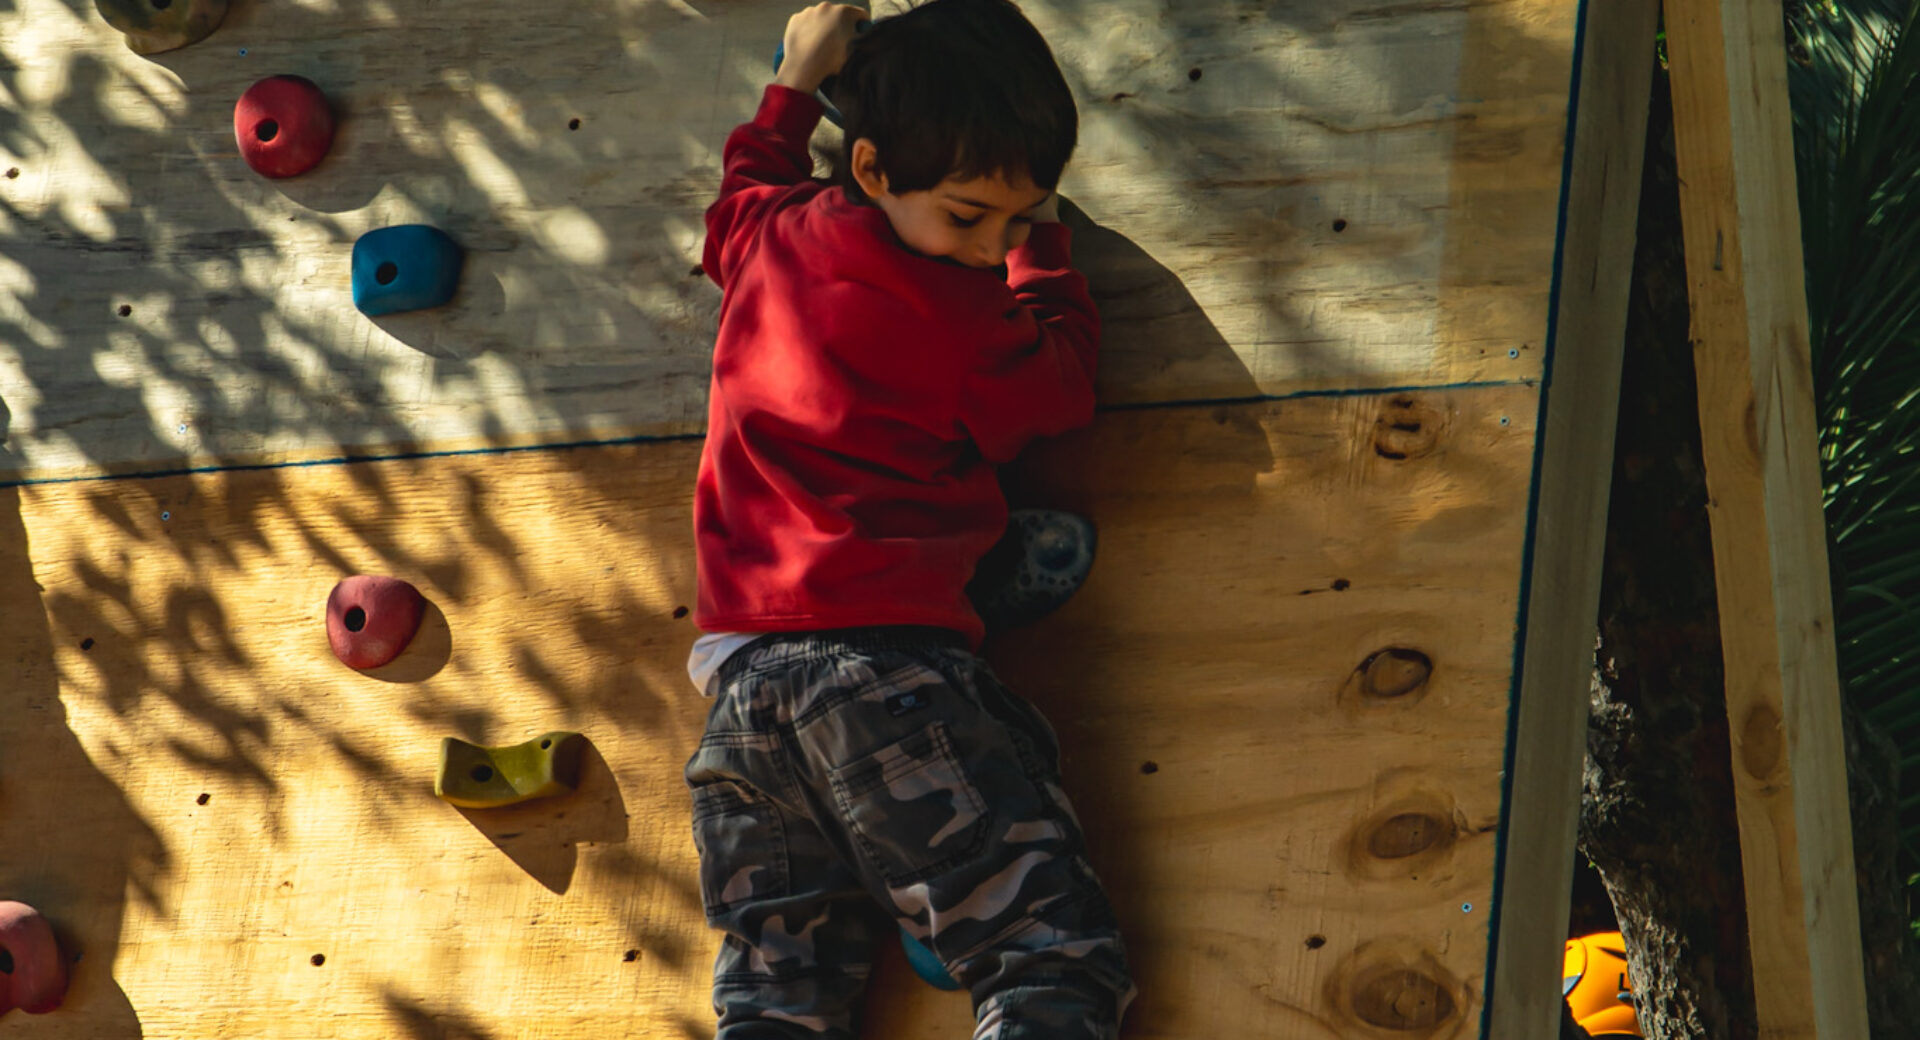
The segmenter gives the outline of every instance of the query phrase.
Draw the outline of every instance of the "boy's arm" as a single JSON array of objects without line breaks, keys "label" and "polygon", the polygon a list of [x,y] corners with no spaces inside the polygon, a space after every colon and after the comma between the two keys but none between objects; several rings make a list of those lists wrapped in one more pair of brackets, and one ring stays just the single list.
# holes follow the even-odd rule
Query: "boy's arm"
[{"label": "boy's arm", "polygon": [[845,65],[848,47],[867,12],[851,5],[820,2],[791,16],[781,44],[786,57],[766,91],[754,120],[736,129],[726,142],[719,199],[706,212],[708,236],[702,267],[724,290],[740,250],[730,247],[749,239],[765,213],[768,203],[785,189],[810,178],[813,166],[807,144],[824,108],[814,94],[822,82]]},{"label": "boy's arm", "polygon": [[1036,222],[1027,243],[1008,256],[1009,284],[1021,306],[1005,318],[1021,327],[1014,337],[1018,345],[999,351],[971,374],[961,393],[961,421],[988,461],[1009,462],[1031,439],[1065,432],[1090,422],[1094,408],[1094,381],[1101,324],[1083,276],[1071,266],[1071,233],[1062,223]]},{"label": "boy's arm", "polygon": [[703,260],[704,271],[724,289],[730,280],[731,262],[740,253],[735,245],[746,240],[758,225],[770,201],[786,189],[810,178],[814,165],[807,145],[823,110],[817,97],[775,84],[767,86],[755,119],[735,129],[727,140],[723,154],[724,170],[718,198],[706,212],[707,237]]}]

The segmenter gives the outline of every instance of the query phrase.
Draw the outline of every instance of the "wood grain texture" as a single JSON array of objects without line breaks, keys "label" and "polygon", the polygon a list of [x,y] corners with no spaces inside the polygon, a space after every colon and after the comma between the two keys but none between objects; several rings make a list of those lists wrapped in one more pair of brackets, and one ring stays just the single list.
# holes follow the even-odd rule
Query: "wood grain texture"
[{"label": "wood grain texture", "polygon": [[1611,0],[1587,5],[1568,199],[1569,224],[1563,245],[1559,311],[1543,403],[1537,495],[1513,752],[1511,795],[1506,814],[1501,914],[1488,1035],[1491,1040],[1531,1040],[1558,1035],[1564,1000],[1557,980],[1564,937],[1541,922],[1567,922],[1580,808],[1609,494],[1650,89],[1658,0]]},{"label": "wood grain texture", "polygon": [[[0,716],[0,892],[42,906],[82,958],[66,1010],[7,1022],[9,1037],[47,1038],[679,1038],[711,1035],[704,990],[715,940],[700,918],[681,766],[699,735],[705,707],[681,671],[694,630],[678,613],[693,592],[687,496],[698,448],[690,443],[541,451],[35,486],[0,491]],[[1091,582],[1061,613],[988,648],[1003,675],[1051,716],[1067,748],[1065,773],[1134,948],[1142,991],[1128,1035],[1455,1040],[1476,1035],[1484,1004],[1495,845],[1537,394],[1508,387],[1117,413],[1046,449],[1009,478],[1015,494],[1087,511],[1102,527],[1100,554]],[[555,728],[578,729],[594,744],[576,796],[496,814],[458,812],[429,794],[441,736],[504,744]],[[327,652],[321,613],[330,585],[352,572],[390,573],[415,582],[434,605],[418,643],[375,678],[345,670]],[[923,988],[890,953],[876,981],[871,1037],[966,1037],[966,999]]]},{"label": "wood grain texture", "polygon": [[1770,1038],[1855,1038],[1868,1033],[1821,487],[1780,5],[1733,0],[1669,0],[1666,6],[1682,208],[1702,430],[1754,983],[1761,1036]]},{"label": "wood grain texture", "polygon": [[[140,58],[85,0],[19,0],[0,13],[0,326],[0,476],[167,470],[186,462],[288,460],[411,447],[452,448],[700,432],[718,290],[694,271],[725,133],[752,113],[791,0],[612,0],[547,6],[537,19],[505,0],[396,5],[377,0],[237,0],[213,36],[182,49]],[[1082,109],[1082,144],[1065,184],[1077,248],[1108,322],[1103,398],[1113,403],[1232,399],[1297,391],[1537,379],[1545,333],[1576,5],[1554,0],[1387,5],[1374,0],[1030,0],[1024,7],[1053,43]],[[441,225],[470,250],[460,297],[447,309],[366,320],[350,306],[346,262],[358,234],[402,221]],[[329,93],[342,119],[334,153],[313,172],[279,183],[257,177],[237,158],[231,104],[258,77],[303,74]]]}]

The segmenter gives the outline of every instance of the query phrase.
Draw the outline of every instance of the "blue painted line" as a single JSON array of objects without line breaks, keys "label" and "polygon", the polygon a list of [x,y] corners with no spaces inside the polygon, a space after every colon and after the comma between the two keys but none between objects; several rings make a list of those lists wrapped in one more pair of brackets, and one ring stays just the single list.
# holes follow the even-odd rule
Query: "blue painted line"
[{"label": "blue painted line", "polygon": [[1372,397],[1403,393],[1424,393],[1537,385],[1534,379],[1467,381],[1441,384],[1415,384],[1361,388],[1337,388],[1299,391],[1283,394],[1257,394],[1230,397],[1183,399],[1164,401],[1124,403],[1102,406],[1097,411],[1102,414],[1108,413],[1271,403],[1310,399]]},{"label": "blue painted line", "polygon": [[[554,451],[660,443],[700,442],[706,438],[704,433],[637,436],[451,450],[348,454],[307,460],[243,464],[214,464],[122,473],[53,477],[30,477],[0,481],[0,489],[67,484],[160,479],[178,476],[309,468],[355,464]],[[1286,394],[1190,399],[1119,404],[1098,408],[1099,413],[1109,413],[1272,403],[1303,399],[1349,397],[1496,387],[1533,385],[1531,380],[1509,380],[1355,389],[1310,390]]]},{"label": "blue painted line", "polygon": [[306,460],[248,464],[216,464],[124,473],[45,478],[21,478],[0,482],[0,489],[50,485],[160,479],[188,475],[312,468],[367,463],[569,450],[585,448],[704,440],[704,434],[642,436],[464,449],[383,453],[351,454]]}]

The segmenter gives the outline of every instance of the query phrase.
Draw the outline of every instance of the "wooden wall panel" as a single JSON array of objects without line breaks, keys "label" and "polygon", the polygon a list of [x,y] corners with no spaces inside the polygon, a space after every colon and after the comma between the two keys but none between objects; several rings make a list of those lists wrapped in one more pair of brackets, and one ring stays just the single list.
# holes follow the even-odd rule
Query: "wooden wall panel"
[{"label": "wooden wall panel", "polygon": [[[527,7],[495,0],[453,4],[236,0],[222,28],[201,44],[145,58],[131,54],[86,0],[21,0],[0,11],[0,424],[0,475],[168,469],[182,462],[306,459],[411,445],[440,448],[699,433],[718,290],[693,272],[725,132],[751,114],[791,0],[605,0]],[[1064,187],[1109,331],[1102,394],[1111,403],[1241,398],[1298,391],[1536,380],[1541,370],[1577,5],[1556,0],[1386,6],[1374,0],[1031,0],[1024,6],[1053,42],[1082,107],[1083,145]],[[372,228],[414,220],[443,225],[471,250],[460,297],[446,310],[367,320],[350,307],[346,270],[353,239]],[[309,175],[270,183],[240,163],[231,132],[231,103],[255,79],[282,72],[309,76],[331,95],[344,117],[334,155]]]},{"label": "wooden wall panel", "polygon": [[[710,1035],[704,990],[714,939],[700,919],[680,768],[700,732],[704,705],[683,677],[692,577],[686,501],[697,449],[692,443],[523,452],[30,486],[0,491],[0,717],[0,891],[43,906],[83,956],[69,1007],[45,1018],[8,1017],[9,1036],[47,1038],[678,1038]],[[1142,990],[1130,1037],[1457,1038],[1476,1035],[1482,1009],[1504,740],[1537,394],[1525,386],[1114,413],[1040,453],[1010,478],[1016,495],[1086,510],[1103,530],[1094,578],[1061,614],[989,647],[1007,679],[1051,715],[1067,748],[1066,775],[1136,950]],[[597,749],[577,795],[496,816],[447,808],[428,792],[440,736],[506,743],[558,726],[582,729]],[[348,672],[325,651],[321,607],[333,581],[351,572],[393,573],[418,583],[437,608],[419,644],[379,678]],[[966,1001],[921,987],[895,959],[879,974],[872,1036],[965,1037]],[[1431,659],[1429,681],[1399,696],[1355,672],[1383,649]]]}]

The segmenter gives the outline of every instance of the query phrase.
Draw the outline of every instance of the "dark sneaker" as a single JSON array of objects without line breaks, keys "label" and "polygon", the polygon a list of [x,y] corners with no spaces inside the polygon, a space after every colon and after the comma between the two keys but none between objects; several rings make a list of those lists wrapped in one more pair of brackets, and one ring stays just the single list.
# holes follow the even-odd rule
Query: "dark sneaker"
[{"label": "dark sneaker", "polygon": [[1061,606],[1080,588],[1091,570],[1097,542],[1096,530],[1089,520],[1069,512],[1040,509],[1012,510],[1006,535],[983,557],[967,590],[989,633],[1030,624]]}]

